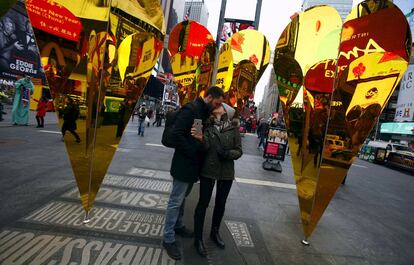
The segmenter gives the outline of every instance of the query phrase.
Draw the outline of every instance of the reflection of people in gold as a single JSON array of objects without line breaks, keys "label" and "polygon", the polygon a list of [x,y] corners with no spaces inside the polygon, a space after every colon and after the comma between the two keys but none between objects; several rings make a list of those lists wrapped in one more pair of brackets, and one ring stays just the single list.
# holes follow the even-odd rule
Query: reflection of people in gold
[{"label": "reflection of people in gold", "polygon": [[75,138],[77,143],[81,142],[80,141],[80,137],[76,132],[77,127],[76,120],[78,119],[79,115],[79,109],[77,105],[75,105],[73,99],[67,96],[66,101],[66,106],[64,110],[63,111],[63,120],[64,120],[62,128],[62,140],[64,140],[64,138],[66,131],[69,131]]}]

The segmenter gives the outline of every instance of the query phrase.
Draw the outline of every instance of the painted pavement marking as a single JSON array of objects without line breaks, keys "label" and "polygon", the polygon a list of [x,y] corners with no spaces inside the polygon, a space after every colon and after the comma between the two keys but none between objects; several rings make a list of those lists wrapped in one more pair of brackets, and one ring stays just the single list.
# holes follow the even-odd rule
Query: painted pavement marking
[{"label": "painted pavement marking", "polygon": [[131,152],[131,149],[125,148],[123,148],[117,147],[117,150],[115,151],[120,152],[127,153]]},{"label": "painted pavement marking", "polygon": [[361,168],[369,168],[366,166],[356,164],[352,164],[352,166],[353,166]]},{"label": "painted pavement marking", "polygon": [[63,134],[59,131],[55,131],[45,130],[39,130],[37,131],[45,133],[58,134]]},{"label": "painted pavement marking", "polygon": [[234,221],[227,221],[226,219],[225,223],[231,234],[235,242],[238,247],[254,247],[254,244],[249,232],[248,228],[246,223],[242,222]]},{"label": "painted pavement marking", "polygon": [[278,182],[266,181],[253,179],[241,178],[236,178],[237,183],[250,184],[254,185],[267,186],[281,188],[292,189],[296,189],[296,185],[292,184],[282,183]]},{"label": "painted pavement marking", "polygon": [[[166,209],[169,197],[167,194],[159,194],[140,191],[136,191],[126,190],[110,187],[101,187],[96,197],[96,201],[99,202],[114,204],[114,205],[127,206],[155,209],[165,210]],[[61,197],[70,199],[79,200],[80,198],[79,192],[77,188],[74,188],[61,196]]]},{"label": "painted pavement marking", "polygon": [[129,176],[124,176],[111,174],[107,174],[104,179],[103,182],[104,185],[108,185],[115,186],[121,188],[125,188],[138,189],[169,193],[172,187],[172,182],[170,181],[148,179],[140,178]]},{"label": "painted pavement marking", "polygon": [[170,172],[166,171],[154,170],[150,169],[140,168],[133,167],[126,172],[126,174],[131,175],[137,176],[144,177],[159,179],[167,180],[172,181],[172,176],[171,178]]},{"label": "painted pavement marking", "polygon": [[168,148],[164,146],[165,145],[159,144],[149,143],[145,143],[146,147],[147,146],[159,147]]},{"label": "painted pavement marking", "polygon": [[129,236],[160,238],[163,234],[165,219],[165,215],[134,210],[126,210],[107,207],[95,206],[90,213],[91,220],[88,224],[83,224],[83,220],[85,212],[80,203],[53,201],[33,212],[22,220],[26,222],[76,228],[80,230],[91,230],[119,234],[125,234]]},{"label": "painted pavement marking", "polygon": [[165,251],[158,246],[145,244],[128,243],[116,240],[111,240],[78,236],[67,236],[46,232],[12,229],[7,229],[0,231],[0,264],[27,264],[34,265],[45,264],[49,265],[64,264],[98,264],[102,265],[117,264],[130,265],[138,264],[147,265],[172,265],[176,264],[174,260],[170,259]]}]

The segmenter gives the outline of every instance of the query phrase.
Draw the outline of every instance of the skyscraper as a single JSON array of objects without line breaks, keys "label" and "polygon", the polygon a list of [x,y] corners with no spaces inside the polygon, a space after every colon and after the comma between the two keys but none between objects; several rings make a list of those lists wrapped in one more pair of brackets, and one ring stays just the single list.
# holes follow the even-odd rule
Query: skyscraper
[{"label": "skyscraper", "polygon": [[207,8],[207,7],[204,2],[204,0],[186,0],[185,4],[185,8],[184,17],[188,16],[188,19],[193,20],[194,20],[205,26],[207,26],[209,15]]},{"label": "skyscraper", "polygon": [[336,9],[344,22],[347,16],[350,12],[352,8],[353,0],[304,0],[302,6],[302,10],[305,10],[313,6],[318,5],[328,5]]}]

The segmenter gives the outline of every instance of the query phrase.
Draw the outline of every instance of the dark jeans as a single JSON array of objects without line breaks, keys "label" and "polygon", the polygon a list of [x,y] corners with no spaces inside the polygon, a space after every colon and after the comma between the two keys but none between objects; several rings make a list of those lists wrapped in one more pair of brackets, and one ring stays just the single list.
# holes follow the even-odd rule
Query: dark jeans
[{"label": "dark jeans", "polygon": [[260,136],[260,141],[258,147],[263,146],[263,149],[265,145],[266,135],[262,134]]},{"label": "dark jeans", "polygon": [[40,127],[44,127],[44,117],[42,116],[43,117],[36,116],[36,120],[38,125],[36,126]]},{"label": "dark jeans", "polygon": [[[194,219],[194,226],[195,238],[199,239],[203,239],[203,230],[206,212],[211,198],[214,186],[216,181],[212,179],[208,178],[200,177],[200,195],[199,200],[197,206],[195,210]],[[218,180],[217,183],[215,204],[213,214],[212,227],[213,227],[218,229],[224,215],[226,201],[230,191],[233,181],[234,180]]]}]

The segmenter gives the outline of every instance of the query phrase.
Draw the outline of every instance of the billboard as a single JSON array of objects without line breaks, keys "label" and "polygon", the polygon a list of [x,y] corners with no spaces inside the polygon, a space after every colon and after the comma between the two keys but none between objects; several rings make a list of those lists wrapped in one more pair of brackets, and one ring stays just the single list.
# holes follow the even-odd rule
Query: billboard
[{"label": "billboard", "polygon": [[0,19],[0,80],[6,80],[15,81],[20,76],[30,75],[33,78],[42,79],[44,75],[37,46],[34,37],[32,28],[23,2],[20,1],[2,17]]},{"label": "billboard", "polygon": [[400,87],[396,110],[394,121],[414,121],[414,85],[413,81],[414,75],[414,64],[410,64],[401,82]]}]

